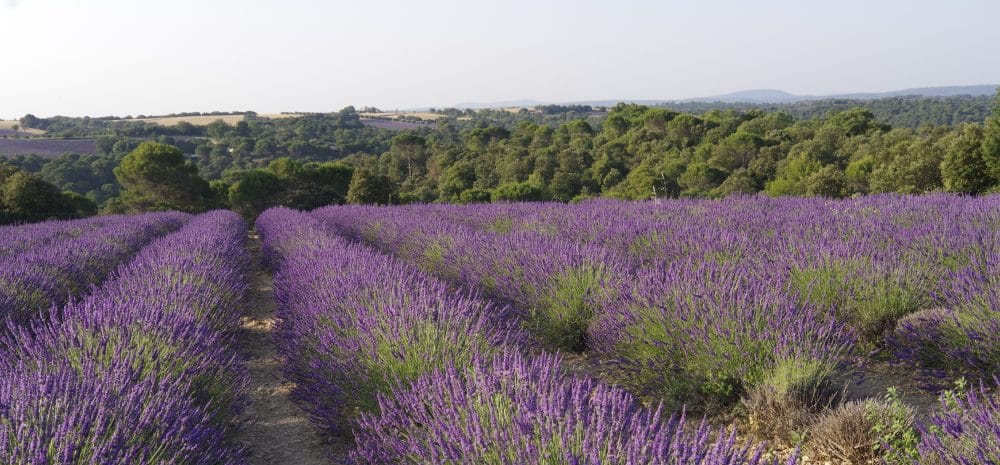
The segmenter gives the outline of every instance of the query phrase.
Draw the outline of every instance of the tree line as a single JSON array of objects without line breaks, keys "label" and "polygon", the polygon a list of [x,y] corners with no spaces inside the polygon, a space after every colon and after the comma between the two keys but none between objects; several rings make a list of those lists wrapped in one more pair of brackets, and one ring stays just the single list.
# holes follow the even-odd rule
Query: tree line
[{"label": "tree line", "polygon": [[447,121],[427,134],[409,133],[394,137],[388,150],[380,155],[350,156],[347,161],[385,179],[392,188],[390,197],[397,202],[458,202],[549,199],[563,202],[599,196],[633,199],[661,197],[721,197],[738,193],[764,192],[771,195],[807,195],[837,197],[880,192],[922,193],[939,190],[975,194],[997,189],[1000,172],[1000,96],[986,122],[955,125],[925,125],[919,128],[895,128],[880,121],[869,109],[856,108],[802,121],[780,111],[710,111],[700,116],[633,104],[617,104],[599,126],[580,118],[554,127],[523,120],[511,128],[482,124],[459,131]]},{"label": "tree line", "polygon": [[[199,129],[205,136],[189,139],[164,136],[144,142],[124,136],[105,146],[105,156],[66,155],[40,165],[35,176],[65,190],[81,192],[108,212],[174,208],[188,211],[228,206],[250,216],[275,204],[307,209],[332,203],[476,202],[514,200],[572,201],[601,196],[627,199],[674,197],[715,197],[762,192],[767,194],[838,197],[881,192],[921,193],[941,190],[969,194],[1000,191],[1000,94],[983,122],[954,125],[924,125],[917,128],[893,127],[879,119],[870,109],[854,108],[800,121],[785,111],[741,110],[711,110],[699,115],[634,104],[617,104],[598,122],[588,115],[559,123],[524,118],[515,122],[463,117],[442,119],[431,128],[399,132],[364,127],[352,107],[333,113],[275,120],[253,119],[232,125],[219,121]],[[548,112],[577,114],[591,110],[585,107],[553,107]],[[30,169],[30,158],[21,158],[18,166]]]},{"label": "tree line", "polygon": [[876,119],[893,127],[910,128],[919,128],[926,125],[947,125],[954,126],[966,123],[979,123],[985,120],[990,114],[993,99],[989,96],[965,96],[940,97],[904,96],[866,100],[837,98],[773,104],[714,102],[677,102],[665,103],[657,106],[684,113],[701,114],[711,111],[731,109],[745,111],[756,109],[772,112],[776,111],[785,112],[797,120],[805,120],[825,117],[838,112],[859,108],[870,110]]},{"label": "tree line", "polygon": [[0,224],[33,222],[51,219],[66,219],[86,217],[98,213],[97,205],[90,200],[76,193],[62,191],[55,186],[41,179],[38,175],[27,172],[9,164],[0,163]]}]

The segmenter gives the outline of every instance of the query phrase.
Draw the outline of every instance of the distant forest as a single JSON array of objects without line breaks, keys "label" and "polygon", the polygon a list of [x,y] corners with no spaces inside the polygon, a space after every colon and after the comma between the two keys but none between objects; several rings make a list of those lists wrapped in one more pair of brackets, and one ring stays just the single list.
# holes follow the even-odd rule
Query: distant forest
[{"label": "distant forest", "polygon": [[861,107],[870,111],[877,120],[894,127],[918,128],[925,125],[955,125],[966,123],[982,122],[990,114],[993,99],[987,96],[924,97],[911,96],[909,97],[895,97],[872,100],[830,99],[777,104],[725,103],[720,102],[712,103],[696,102],[663,104],[662,107],[685,113],[701,114],[709,111],[730,109],[745,111],[755,109],[767,111],[780,111],[788,114],[798,121],[824,117],[834,113]]},{"label": "distant forest", "polygon": [[[330,203],[478,202],[508,200],[574,201],[599,196],[633,199],[664,197],[715,197],[762,192],[766,194],[839,197],[878,192],[920,193],[941,190],[973,194],[997,190],[1000,179],[1000,100],[975,97],[917,98],[902,97],[868,101],[830,100],[767,106],[707,103],[685,103],[654,107],[622,103],[609,109],[555,105],[519,110],[433,110],[444,116],[425,128],[397,132],[364,125],[356,109],[278,119],[261,118],[252,113],[233,126],[220,120],[202,127],[184,123],[167,127],[131,120],[26,116],[19,121],[24,128],[45,129],[48,137],[96,138],[99,155],[68,154],[51,159],[23,155],[7,159],[10,168],[24,171],[62,191],[78,193],[106,211],[158,208],[155,202],[129,203],[139,189],[156,190],[162,195],[193,189],[198,198],[180,201],[179,205],[230,206],[249,215],[275,204],[309,209]],[[179,169],[201,179],[206,188],[192,188],[198,182],[164,186],[134,177],[129,180],[116,168],[145,141],[177,148],[169,158],[185,167],[160,167],[166,172]]]}]

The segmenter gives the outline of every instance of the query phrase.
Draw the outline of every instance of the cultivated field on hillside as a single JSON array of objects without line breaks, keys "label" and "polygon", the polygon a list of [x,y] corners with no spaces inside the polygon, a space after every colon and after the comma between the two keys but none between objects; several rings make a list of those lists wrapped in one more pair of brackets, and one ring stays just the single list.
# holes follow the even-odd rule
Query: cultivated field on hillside
[{"label": "cultivated field on hillside", "polygon": [[[28,128],[23,128],[19,121],[15,120],[0,120],[0,136],[7,135],[22,135],[41,135],[46,132],[43,130]],[[13,130],[14,126],[18,127],[17,131]]]},{"label": "cultivated field on hillside", "polygon": [[26,155],[35,154],[45,158],[55,157],[65,153],[96,154],[97,150],[94,139],[31,139],[9,138],[0,138],[0,156]]},{"label": "cultivated field on hillside", "polygon": [[408,130],[426,128],[430,127],[433,128],[433,124],[426,122],[417,123],[408,121],[388,120],[362,118],[361,123],[366,126],[375,128],[399,131],[402,130]]},{"label": "cultivated field on hillside", "polygon": [[[186,122],[195,126],[205,126],[215,121],[220,120],[230,125],[234,125],[237,123],[246,119],[245,115],[240,114],[236,115],[209,115],[187,116],[164,117],[134,118],[122,121],[133,121],[166,126],[174,126],[182,122]],[[280,114],[260,114],[256,116],[259,118],[277,119],[303,116],[300,114],[286,113]]]},{"label": "cultivated field on hillside", "polygon": [[428,112],[380,112],[378,113],[370,112],[368,113],[358,113],[362,118],[379,119],[385,119],[392,120],[412,118],[428,121],[436,121],[437,119],[446,118],[446,115]]}]

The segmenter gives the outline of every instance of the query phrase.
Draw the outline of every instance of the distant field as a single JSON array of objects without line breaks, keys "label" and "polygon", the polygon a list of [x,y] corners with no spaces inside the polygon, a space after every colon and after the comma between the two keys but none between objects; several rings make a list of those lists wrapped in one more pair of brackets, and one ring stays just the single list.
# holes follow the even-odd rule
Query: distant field
[{"label": "distant field", "polygon": [[[245,115],[202,115],[200,116],[155,117],[151,118],[135,118],[122,121],[135,121],[166,126],[173,126],[178,124],[184,122],[197,126],[205,126],[217,120],[221,120],[230,125],[234,125],[240,121],[245,119]],[[259,118],[277,119],[295,117],[301,116],[301,114],[259,114]]]},{"label": "distant field", "polygon": [[0,138],[0,156],[10,156],[35,154],[45,158],[52,158],[68,152],[83,154],[97,154],[96,145],[94,139],[24,139]]},{"label": "distant field", "polygon": [[372,119],[362,118],[361,123],[366,126],[380,129],[393,130],[406,130],[432,127],[429,123],[418,123],[402,121],[388,120]]},{"label": "distant field", "polygon": [[16,131],[12,129],[0,129],[0,137],[10,137],[14,136],[25,137],[30,137],[36,134],[22,131]]},{"label": "distant field", "polygon": [[[15,120],[0,120],[0,136],[7,135],[16,135],[18,132],[22,135],[40,135],[46,132],[43,130],[20,127],[19,121]],[[15,132],[13,128],[16,124],[20,128]]]},{"label": "distant field", "polygon": [[363,118],[377,119],[387,119],[418,118],[424,120],[433,121],[447,117],[444,115],[427,112],[384,112],[380,113],[362,113],[358,114]]}]

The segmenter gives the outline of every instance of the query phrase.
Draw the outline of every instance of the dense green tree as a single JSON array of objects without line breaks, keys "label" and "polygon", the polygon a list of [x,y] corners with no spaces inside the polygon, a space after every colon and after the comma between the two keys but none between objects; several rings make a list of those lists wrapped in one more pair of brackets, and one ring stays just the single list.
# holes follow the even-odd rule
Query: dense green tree
[{"label": "dense green tree", "polygon": [[426,151],[426,140],[418,135],[411,133],[406,133],[393,137],[389,153],[389,177],[399,181],[416,176],[423,176],[426,172],[426,164],[428,155]]},{"label": "dense green tree", "polygon": [[[621,104],[602,114],[599,109],[557,105],[535,111],[441,110],[438,123],[396,132],[364,126],[353,109],[281,119],[252,118],[233,126],[220,121],[207,126],[164,127],[133,121],[55,117],[30,121],[56,137],[97,136],[105,156],[65,156],[50,160],[30,156],[11,157],[11,164],[38,174],[62,190],[71,190],[100,202],[118,194],[119,186],[110,168],[145,139],[171,144],[194,159],[203,176],[214,181],[206,198],[228,200],[230,188],[248,171],[264,169],[275,175],[284,187],[271,202],[306,209],[345,201],[355,168],[389,180],[381,183],[392,202],[479,201],[490,191],[491,199],[544,198],[566,201],[598,195],[634,199],[686,196],[718,197],[764,189],[772,195],[849,195],[872,192],[921,193],[944,188],[943,168],[947,168],[950,189],[961,191],[995,189],[982,183],[997,184],[995,164],[1000,109],[988,119],[990,97],[930,99],[907,98],[866,101],[843,100],[760,107],[756,105],[681,104],[697,114],[684,114],[674,108]],[[946,126],[958,121],[986,121],[977,156],[962,128]],[[124,196],[105,211],[137,209]],[[969,185],[978,162],[988,178]],[[896,121],[910,129],[890,128],[884,123]]]},{"label": "dense green tree", "polygon": [[95,215],[98,213],[98,207],[95,202],[88,198],[75,192],[63,192],[64,201],[70,211],[72,211],[69,217],[87,217]]},{"label": "dense green tree", "polygon": [[349,187],[346,198],[347,202],[354,204],[368,204],[385,205],[389,204],[392,196],[391,181],[387,176],[377,174],[366,168],[362,168],[354,171]]},{"label": "dense green tree", "polygon": [[735,132],[725,138],[712,148],[711,157],[709,160],[709,164],[714,167],[728,172],[732,172],[739,168],[746,168],[749,164],[756,156],[759,148],[763,142],[760,137],[754,135],[746,132]]},{"label": "dense green tree", "polygon": [[491,192],[483,189],[473,188],[463,191],[459,196],[459,203],[467,204],[468,203],[476,203],[489,202],[491,199]]},{"label": "dense green tree", "polygon": [[22,170],[15,166],[7,163],[0,162],[0,185],[2,185],[12,176],[22,171]]},{"label": "dense green tree", "polygon": [[54,158],[45,163],[37,173],[46,181],[65,191],[71,191],[83,195],[97,203],[103,203],[108,197],[118,194],[118,186],[113,171],[119,160],[113,156],[69,154],[65,154]]},{"label": "dense green tree", "polygon": [[130,211],[176,210],[191,212],[199,212],[214,207],[214,196],[207,181],[200,177],[196,166],[186,160],[182,152],[175,147],[155,142],[145,142],[123,158],[120,165],[114,169],[114,174],[122,188],[121,201]]},{"label": "dense green tree", "polygon": [[582,186],[580,175],[574,172],[570,172],[560,171],[555,174],[548,186],[549,194],[551,198],[555,200],[567,202],[571,200],[581,192]]},{"label": "dense green tree", "polygon": [[475,170],[475,166],[469,161],[459,161],[454,164],[444,171],[439,182],[440,197],[444,199],[453,200],[457,200],[460,193],[472,187],[476,179]]},{"label": "dense green tree", "polygon": [[826,126],[837,128],[844,135],[849,137],[867,134],[873,131],[884,131],[889,129],[888,126],[878,122],[874,115],[870,110],[862,108],[855,108],[850,110],[838,113],[834,115],[826,122]]},{"label": "dense green tree", "polygon": [[713,189],[724,181],[726,176],[723,171],[704,162],[695,162],[688,165],[683,173],[678,180],[679,185],[684,189],[683,194],[689,196],[701,196],[706,195]]},{"label": "dense green tree", "polygon": [[804,180],[805,190],[805,194],[809,196],[825,197],[830,198],[841,198],[846,196],[848,192],[846,174],[833,165],[827,165],[814,173]]},{"label": "dense green tree", "polygon": [[[924,138],[913,140],[909,138],[905,141],[896,143],[885,151],[885,156],[890,157],[878,163],[870,156],[852,163],[848,168],[847,173],[850,185],[857,182],[858,170],[864,169],[869,172],[870,189],[866,190],[854,190],[858,192],[895,192],[916,194],[934,191],[942,189],[941,164],[947,150],[942,142]],[[856,166],[860,163],[865,163],[865,166]]]},{"label": "dense green tree", "polygon": [[982,155],[983,129],[977,125],[968,124],[964,126],[961,132],[951,144],[941,164],[941,172],[944,188],[950,192],[969,194],[976,194],[982,192],[995,182],[988,173],[986,163]]},{"label": "dense green tree", "polygon": [[544,192],[540,189],[527,182],[515,182],[500,185],[491,192],[491,201],[539,201],[545,199]]},{"label": "dense green tree", "polygon": [[720,186],[714,189],[711,193],[711,197],[721,198],[739,194],[751,194],[759,192],[760,188],[747,169],[738,169],[725,179]]},{"label": "dense green tree", "polygon": [[297,178],[288,180],[287,193],[285,200],[289,206],[300,209],[309,210],[332,204],[341,204],[346,202],[346,198],[354,170],[352,166],[342,162],[328,162],[320,163],[312,162],[304,165]]},{"label": "dense green tree", "polygon": [[984,136],[982,147],[982,156],[985,161],[991,177],[996,181],[1000,183],[1000,89],[998,89],[992,108],[992,113],[985,123]]},{"label": "dense green tree", "polygon": [[223,205],[221,204],[229,205],[229,190],[233,183],[226,180],[218,179],[209,182],[211,192],[216,204]]},{"label": "dense green tree", "polygon": [[60,191],[54,186],[44,181],[37,176],[21,171],[8,176],[3,185],[3,204],[10,214],[15,217],[25,219],[37,219],[67,217],[68,208]]},{"label": "dense green tree", "polygon": [[0,170],[3,175],[3,182],[0,191],[0,221],[6,222],[15,221],[37,221],[51,219],[63,219],[80,217],[95,214],[97,205],[87,199],[77,194],[63,194],[59,189],[35,175],[20,170],[11,173],[10,168],[4,168]]},{"label": "dense green tree", "polygon": [[279,176],[268,170],[256,169],[241,173],[239,180],[228,188],[227,197],[230,207],[248,219],[252,219],[268,208],[281,204],[282,196],[287,186]]},{"label": "dense green tree", "polygon": [[19,119],[20,126],[27,128],[31,128],[44,129],[43,124],[40,124],[44,121],[31,114],[27,114]]},{"label": "dense green tree", "polygon": [[805,181],[814,173],[818,172],[822,167],[821,163],[812,157],[810,153],[804,151],[783,161],[781,168],[779,168],[779,176],[764,187],[769,195],[775,196],[790,195],[805,195],[807,187]]}]

